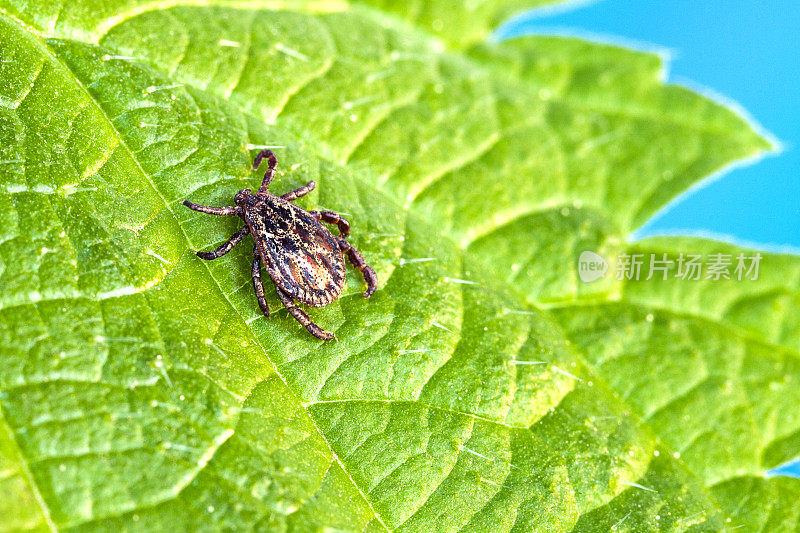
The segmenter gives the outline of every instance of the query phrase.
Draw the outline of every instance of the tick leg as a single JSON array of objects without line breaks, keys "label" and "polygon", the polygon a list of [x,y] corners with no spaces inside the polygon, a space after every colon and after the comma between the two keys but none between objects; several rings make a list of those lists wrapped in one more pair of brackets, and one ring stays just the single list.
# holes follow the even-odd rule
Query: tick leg
[{"label": "tick leg", "polygon": [[324,340],[328,340],[335,339],[335,335],[322,329],[312,321],[306,312],[296,306],[290,295],[283,291],[280,287],[276,286],[278,296],[291,315],[313,335],[318,338]]},{"label": "tick leg", "polygon": [[258,193],[263,193],[267,192],[270,183],[274,177],[277,164],[277,159],[275,155],[271,150],[265,149],[258,154],[254,160],[253,166],[253,170],[257,169],[264,158],[268,158],[268,168],[264,176],[261,187],[259,188]]},{"label": "tick leg", "polygon": [[209,252],[196,252],[201,259],[208,260],[212,260],[221,257],[226,254],[237,244],[241,241],[243,237],[249,233],[249,227],[245,225],[238,231],[230,237],[231,238],[213,251]]},{"label": "tick leg", "polygon": [[310,181],[305,185],[287,193],[281,196],[281,198],[287,201],[293,201],[298,198],[304,196],[310,192],[315,188],[315,181]]},{"label": "tick leg", "polygon": [[212,207],[199,205],[186,200],[182,203],[187,207],[196,211],[208,214],[223,216],[230,215],[240,215],[242,211],[237,207]]},{"label": "tick leg", "polygon": [[332,224],[337,224],[340,233],[340,237],[345,238],[350,234],[350,226],[349,222],[336,212],[330,211],[309,211],[309,214],[313,217],[324,222]]},{"label": "tick leg", "polygon": [[254,257],[252,265],[252,276],[254,289],[256,294],[259,306],[263,313],[268,318],[270,318],[270,311],[266,301],[265,294],[261,278],[260,255],[256,246],[254,246]]},{"label": "tick leg", "polygon": [[349,242],[342,238],[338,239],[341,250],[347,254],[349,260],[353,266],[361,272],[367,285],[367,289],[363,296],[365,298],[369,298],[375,291],[377,287],[377,278],[374,271],[366,262],[361,253],[352,246]]}]

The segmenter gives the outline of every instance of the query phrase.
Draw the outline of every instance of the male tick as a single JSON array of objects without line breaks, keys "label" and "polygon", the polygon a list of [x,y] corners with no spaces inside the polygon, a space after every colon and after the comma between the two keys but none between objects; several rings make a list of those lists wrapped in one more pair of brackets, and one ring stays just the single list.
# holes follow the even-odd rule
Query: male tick
[{"label": "male tick", "polygon": [[[350,224],[337,213],[330,211],[306,211],[290,203],[314,190],[314,181],[281,196],[272,195],[267,189],[275,174],[278,159],[271,150],[262,150],[253,162],[253,170],[257,169],[263,159],[267,158],[268,166],[261,186],[254,195],[250,189],[239,190],[234,197],[235,207],[208,207],[184,201],[185,207],[204,213],[223,216],[234,215],[243,219],[246,224],[226,242],[212,252],[196,252],[199,257],[206,260],[213,260],[226,254],[248,234],[252,234],[254,241],[252,272],[253,284],[260,308],[268,319],[270,314],[261,279],[261,266],[262,262],[276,287],[277,295],[292,316],[312,334],[320,339],[329,340],[336,337],[316,325],[305,312],[296,305],[295,300],[313,307],[322,307],[336,300],[344,287],[346,274],[344,260],[345,252],[352,265],[361,272],[368,287],[363,298],[369,298],[376,290],[377,280],[374,270],[367,265],[362,255],[346,239],[350,231]],[[334,236],[321,222],[336,224],[340,235]]]}]

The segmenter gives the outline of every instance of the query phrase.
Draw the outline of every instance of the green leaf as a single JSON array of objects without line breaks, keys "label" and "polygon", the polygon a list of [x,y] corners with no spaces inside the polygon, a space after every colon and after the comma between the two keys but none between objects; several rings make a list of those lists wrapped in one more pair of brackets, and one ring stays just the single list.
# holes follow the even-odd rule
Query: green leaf
[{"label": "green leaf", "polygon": [[[561,0],[487,0],[464,2],[461,6],[447,0],[411,0],[404,2],[388,0],[363,0],[357,3],[372,6],[378,11],[390,13],[432,33],[452,46],[461,47],[485,39],[487,35],[508,18],[527,9],[556,3]],[[78,2],[39,2],[31,3],[24,0],[4,0],[3,9],[24,22],[32,28],[51,34],[94,42],[111,28],[144,12],[164,10],[177,3],[157,4],[140,0],[89,0]],[[348,2],[341,0],[295,0],[261,1],[217,0],[211,4],[245,10],[273,9],[298,10],[321,13],[347,10]],[[176,4],[194,5],[195,1]]]},{"label": "green leaf", "polygon": [[0,417],[0,497],[0,516],[4,517],[0,525],[3,531],[46,531],[55,525],[50,520],[37,488],[32,479],[25,460],[20,454],[19,450],[14,441],[14,437],[4,419]]},{"label": "green leaf", "polygon": [[[735,275],[729,280],[723,279],[710,283],[680,283],[675,280],[630,283],[624,291],[630,300],[678,312],[684,312],[733,327],[740,335],[797,352],[800,348],[800,261],[795,255],[758,252],[761,257],[757,282],[740,282]],[[648,254],[655,251],[659,252],[659,258],[666,252],[668,260],[677,261],[681,251],[689,250],[695,254],[709,255],[719,253],[729,255],[734,262],[739,254],[753,256],[754,252],[734,246],[707,240],[687,237],[681,238],[652,238],[639,243],[629,252]]]},{"label": "green leaf", "polygon": [[[800,369],[799,345],[792,337],[796,330],[794,307],[785,303],[797,298],[797,274],[800,270],[800,257],[762,252],[757,279],[702,280],[659,279],[626,281],[619,300],[550,309],[597,372],[662,440],[689,468],[703,479],[715,498],[746,530],[795,530],[800,513],[790,502],[800,486],[796,479],[764,478],[764,472],[797,458],[800,441],[800,418],[796,413],[800,400],[800,390],[796,385]],[[735,259],[738,254],[754,255],[749,251],[719,242],[687,237],[650,239],[633,246],[628,252],[678,262],[681,253],[707,256],[721,252]],[[642,372],[642,367],[655,369],[651,372]]]},{"label": "green leaf", "polygon": [[[626,235],[666,202],[707,174],[770,146],[735,113],[690,91],[661,83],[659,59],[648,54],[563,38],[530,38],[457,50],[482,39],[503,15],[528,2],[484,2],[475,11],[445,2],[351,4],[330,2],[160,4],[135,2],[20,3],[6,0],[0,15],[0,99],[2,187],[0,340],[0,493],[18,512],[0,515],[0,530],[320,529],[369,530],[718,530],[729,526],[791,531],[797,480],[763,477],[764,471],[797,454],[798,415],[792,381],[799,378],[793,314],[769,308],[797,300],[796,284],[774,272],[750,292],[734,283],[696,289],[578,283],[574,268],[578,252],[589,247],[609,255],[627,249]],[[341,339],[327,344],[308,335],[267,291],[274,318],[267,320],[258,311],[249,280],[250,247],[245,244],[218,261],[202,262],[191,251],[216,246],[237,229],[236,220],[199,215],[179,205],[184,198],[210,205],[229,205],[234,191],[259,184],[248,165],[261,145],[277,146],[281,168],[272,190],[282,192],[314,179],[318,188],[299,204],[345,212],[355,228],[351,239],[379,274],[379,292],[364,302],[361,280],[351,275],[343,298],[310,316]],[[728,302],[777,295],[756,308],[704,304],[722,290]],[[679,251],[682,243],[653,241],[656,250]]]}]

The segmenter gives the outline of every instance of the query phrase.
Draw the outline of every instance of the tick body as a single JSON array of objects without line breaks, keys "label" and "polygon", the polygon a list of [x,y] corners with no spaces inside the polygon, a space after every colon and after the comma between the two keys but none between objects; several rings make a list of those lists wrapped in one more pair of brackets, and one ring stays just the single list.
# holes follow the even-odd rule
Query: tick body
[{"label": "tick body", "polygon": [[[267,159],[268,167],[261,186],[254,195],[249,189],[240,190],[234,197],[235,207],[206,207],[184,200],[183,205],[193,210],[209,214],[239,216],[246,224],[226,242],[212,252],[196,252],[201,259],[213,260],[226,254],[248,234],[253,236],[254,242],[252,270],[253,284],[260,308],[266,317],[270,316],[261,277],[262,264],[275,285],[278,296],[291,315],[313,335],[324,340],[336,338],[333,334],[317,326],[295,302],[317,307],[328,305],[339,297],[344,286],[346,273],[344,260],[345,254],[355,268],[361,272],[368,287],[363,298],[370,298],[377,286],[377,278],[372,268],[367,265],[363,257],[346,239],[350,230],[350,224],[337,213],[330,211],[306,211],[291,203],[296,199],[305,195],[315,188],[314,181],[281,196],[272,195],[267,188],[274,177],[277,160],[272,150],[264,150],[254,159],[253,170],[257,169],[263,159]],[[321,222],[338,225],[339,235],[333,235]]]}]

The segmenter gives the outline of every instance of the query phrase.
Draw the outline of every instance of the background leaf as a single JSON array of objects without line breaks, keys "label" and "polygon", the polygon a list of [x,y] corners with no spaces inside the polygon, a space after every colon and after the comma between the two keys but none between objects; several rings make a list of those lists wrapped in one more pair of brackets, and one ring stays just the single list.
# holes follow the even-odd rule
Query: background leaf
[{"label": "background leaf", "polygon": [[[609,257],[630,248],[626,235],[677,194],[707,174],[770,146],[736,114],[683,88],[663,84],[657,56],[570,39],[541,37],[478,45],[500,19],[527,2],[485,2],[475,9],[446,2],[352,4],[325,2],[163,4],[133,2],[21,4],[6,0],[0,19],[0,106],[3,191],[0,401],[0,494],[19,511],[0,521],[0,529],[262,529],[433,530],[713,530],[741,526],[777,531],[796,528],[798,480],[763,477],[765,471],[797,455],[797,258],[769,255],[758,283],[579,284],[573,267],[580,250],[593,249]],[[281,192],[315,178],[319,187],[300,204],[339,210],[354,223],[353,240],[377,271],[382,286],[369,302],[360,299],[361,282],[352,275],[344,298],[311,316],[341,339],[337,344],[317,342],[281,310],[268,322],[259,313],[250,289],[247,244],[217,262],[202,262],[191,252],[223,242],[237,227],[236,221],[196,215],[179,205],[184,198],[213,205],[230,204],[233,191],[259,183],[247,169],[257,146],[278,146],[281,172],[272,189]],[[656,239],[635,245],[645,250],[696,253],[728,245],[692,240]]]}]

